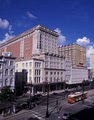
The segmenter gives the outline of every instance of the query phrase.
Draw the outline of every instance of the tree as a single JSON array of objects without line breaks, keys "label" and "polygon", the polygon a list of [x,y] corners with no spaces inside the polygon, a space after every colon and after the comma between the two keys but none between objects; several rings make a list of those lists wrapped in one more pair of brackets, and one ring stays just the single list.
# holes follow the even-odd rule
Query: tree
[{"label": "tree", "polygon": [[3,102],[12,102],[14,100],[15,96],[14,92],[12,92],[12,89],[11,91],[10,86],[6,86],[1,89],[0,97],[0,101]]}]

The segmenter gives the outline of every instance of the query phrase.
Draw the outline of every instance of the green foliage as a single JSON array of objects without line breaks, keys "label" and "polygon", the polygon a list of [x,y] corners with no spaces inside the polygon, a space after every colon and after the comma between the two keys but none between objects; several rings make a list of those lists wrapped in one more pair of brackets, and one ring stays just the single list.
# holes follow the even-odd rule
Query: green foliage
[{"label": "green foliage", "polygon": [[0,97],[0,101],[3,102],[12,102],[13,101],[15,96],[14,93],[13,91],[12,93],[12,89],[11,91],[10,86],[5,86],[7,87],[3,87],[1,90]]}]

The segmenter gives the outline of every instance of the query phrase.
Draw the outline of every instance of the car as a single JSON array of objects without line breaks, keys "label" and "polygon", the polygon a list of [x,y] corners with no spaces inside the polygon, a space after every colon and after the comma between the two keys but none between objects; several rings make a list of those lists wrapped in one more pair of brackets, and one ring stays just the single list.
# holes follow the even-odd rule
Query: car
[{"label": "car", "polygon": [[36,117],[33,117],[35,118],[31,117],[26,120],[40,120]]},{"label": "car", "polygon": [[57,95],[59,93],[53,92],[53,95]]},{"label": "car", "polygon": [[66,113],[62,114],[62,119],[65,120],[69,120],[69,115],[70,117],[71,113]]}]

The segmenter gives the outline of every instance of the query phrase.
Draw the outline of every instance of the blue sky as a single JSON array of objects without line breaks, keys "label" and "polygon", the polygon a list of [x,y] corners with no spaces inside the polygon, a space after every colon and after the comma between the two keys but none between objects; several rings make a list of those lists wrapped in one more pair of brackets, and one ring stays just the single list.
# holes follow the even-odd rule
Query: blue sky
[{"label": "blue sky", "polygon": [[60,36],[59,37],[59,44],[67,44],[75,42],[79,44],[83,45],[87,47],[87,55],[88,57],[93,48],[94,28],[94,1],[92,0],[0,0],[0,40],[6,41],[7,40],[29,29],[38,24],[41,24],[47,27],[57,31]]}]

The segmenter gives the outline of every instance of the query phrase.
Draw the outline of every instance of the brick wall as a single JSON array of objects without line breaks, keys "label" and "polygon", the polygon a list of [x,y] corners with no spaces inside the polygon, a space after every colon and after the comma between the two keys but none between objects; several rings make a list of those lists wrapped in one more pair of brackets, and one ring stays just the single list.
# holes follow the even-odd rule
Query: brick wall
[{"label": "brick wall", "polygon": [[[16,57],[16,61],[20,60],[20,41],[16,41],[14,42],[10,43],[12,44],[8,44],[0,48],[0,54],[1,56],[2,52],[12,52],[12,57]],[[24,55],[23,60],[26,60],[31,58],[32,54],[32,47],[33,41],[32,40],[32,36],[28,36],[30,37],[24,38]],[[6,49],[5,50],[5,48],[6,48]]]},{"label": "brick wall", "polygon": [[33,43],[32,36],[29,37],[25,39],[24,40],[24,59],[26,60],[31,58],[32,54],[32,47]]}]

